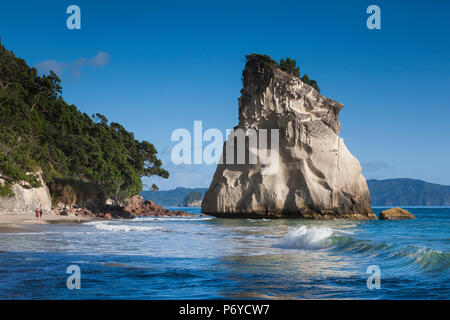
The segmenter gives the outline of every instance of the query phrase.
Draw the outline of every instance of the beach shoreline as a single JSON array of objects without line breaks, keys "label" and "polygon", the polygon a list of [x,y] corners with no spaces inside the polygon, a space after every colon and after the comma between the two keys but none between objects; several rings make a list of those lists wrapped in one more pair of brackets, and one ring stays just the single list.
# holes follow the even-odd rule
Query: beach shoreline
[{"label": "beach shoreline", "polygon": [[23,232],[32,232],[30,226],[40,224],[56,224],[60,223],[77,224],[94,220],[98,220],[92,217],[74,216],[66,216],[58,215],[52,212],[46,213],[40,219],[36,218],[34,212],[28,211],[6,210],[0,210],[0,233]]},{"label": "beach shoreline", "polygon": [[[193,217],[197,216],[184,211],[164,209],[162,206],[156,206],[156,210],[153,208],[142,207],[144,203],[140,198],[138,203],[133,206],[126,208],[129,212],[120,207],[120,214],[115,214],[114,209],[106,210],[112,213],[83,214],[85,208],[75,209],[76,208],[64,209],[68,211],[61,214],[62,210],[57,208],[49,211],[45,211],[41,218],[36,218],[34,211],[28,210],[8,209],[0,208],[0,233],[31,232],[36,231],[31,227],[37,225],[72,224],[80,224],[85,222],[94,221],[128,220],[138,217],[143,217],[147,216],[154,217]],[[155,206],[151,201],[146,203]],[[123,213],[127,213],[124,217]]]}]

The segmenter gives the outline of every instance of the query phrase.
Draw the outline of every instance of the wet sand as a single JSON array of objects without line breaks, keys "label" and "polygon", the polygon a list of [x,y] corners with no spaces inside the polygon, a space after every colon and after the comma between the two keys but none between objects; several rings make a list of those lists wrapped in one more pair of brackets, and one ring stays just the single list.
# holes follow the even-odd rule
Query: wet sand
[{"label": "wet sand", "polygon": [[93,218],[82,217],[68,216],[63,216],[52,214],[44,214],[41,219],[37,219],[33,213],[27,213],[7,212],[9,213],[0,212],[0,232],[3,233],[20,232],[24,232],[31,231],[30,226],[38,224],[46,224],[69,223],[79,223],[94,220]]}]

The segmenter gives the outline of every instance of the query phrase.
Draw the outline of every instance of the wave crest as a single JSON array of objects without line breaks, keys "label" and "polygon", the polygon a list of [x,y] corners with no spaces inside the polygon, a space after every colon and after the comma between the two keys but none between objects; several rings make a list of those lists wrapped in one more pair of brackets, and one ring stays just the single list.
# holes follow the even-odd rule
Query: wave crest
[{"label": "wave crest", "polygon": [[338,235],[346,234],[347,235],[352,233],[331,228],[326,226],[316,227],[311,227],[309,228],[303,225],[298,227],[289,227],[287,233],[282,240],[277,246],[282,248],[293,249],[319,249],[328,248],[336,244],[331,239],[332,237]]},{"label": "wave crest", "polygon": [[89,225],[93,225],[96,229],[101,230],[116,232],[125,232],[136,231],[140,232],[145,231],[159,230],[163,230],[163,228],[156,226],[141,226],[122,224],[116,224],[108,222],[100,221],[96,221],[92,222],[89,222],[85,224]]},{"label": "wave crest", "polygon": [[447,271],[450,267],[450,254],[447,252],[442,252],[442,251],[424,247],[416,248],[418,247],[408,247],[400,250],[396,252],[396,256],[405,257],[409,259],[409,260],[417,265],[422,269],[426,271],[435,272]]}]

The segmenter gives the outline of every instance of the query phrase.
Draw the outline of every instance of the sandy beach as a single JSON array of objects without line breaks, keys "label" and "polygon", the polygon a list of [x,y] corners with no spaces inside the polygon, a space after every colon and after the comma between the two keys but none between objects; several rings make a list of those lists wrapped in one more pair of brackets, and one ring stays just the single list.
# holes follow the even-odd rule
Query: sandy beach
[{"label": "sandy beach", "polygon": [[0,210],[0,233],[19,232],[25,232],[30,231],[29,227],[33,225],[40,224],[72,223],[79,223],[94,220],[93,218],[87,217],[63,216],[52,213],[47,213],[43,215],[41,219],[36,219],[34,212],[26,212]]}]

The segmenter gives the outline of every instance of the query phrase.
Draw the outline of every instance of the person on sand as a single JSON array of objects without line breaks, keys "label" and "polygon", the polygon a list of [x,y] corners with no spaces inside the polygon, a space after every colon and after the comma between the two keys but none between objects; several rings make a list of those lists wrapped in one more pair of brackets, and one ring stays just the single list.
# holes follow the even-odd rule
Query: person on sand
[{"label": "person on sand", "polygon": [[42,219],[43,214],[42,205],[40,208],[40,219]]},{"label": "person on sand", "polygon": [[40,213],[39,208],[36,208],[35,214],[36,216],[36,220],[38,221],[40,217]]}]

